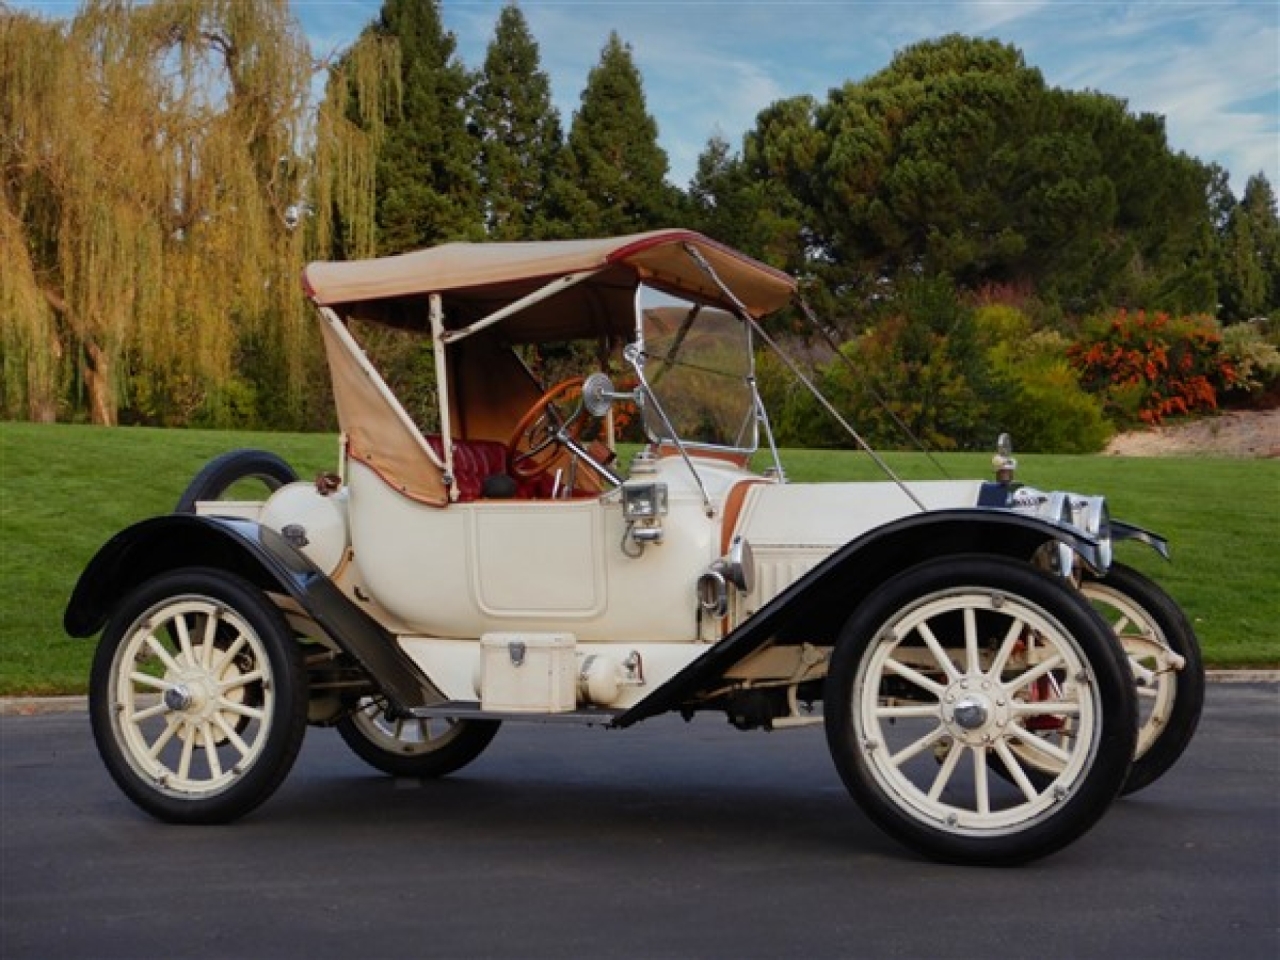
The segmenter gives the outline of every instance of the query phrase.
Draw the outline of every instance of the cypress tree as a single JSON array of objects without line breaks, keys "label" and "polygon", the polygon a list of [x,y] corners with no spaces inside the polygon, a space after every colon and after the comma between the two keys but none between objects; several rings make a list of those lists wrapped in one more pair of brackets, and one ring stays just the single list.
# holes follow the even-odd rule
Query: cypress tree
[{"label": "cypress tree", "polygon": [[562,143],[559,115],[551,103],[550,81],[541,67],[538,47],[518,6],[513,2],[503,8],[475,90],[472,126],[479,142],[479,177],[483,193],[488,236],[498,240],[530,239],[543,232],[541,208]]},{"label": "cypress tree", "polygon": [[564,235],[608,235],[669,226],[677,207],[677,191],[665,181],[669,160],[659,145],[657,123],[647,111],[640,74],[632,58],[631,49],[613,32],[603,50],[599,64],[591,70],[568,136],[564,159],[552,191],[557,230]]},{"label": "cypress tree", "polygon": [[408,250],[449,239],[477,237],[482,229],[479,185],[476,173],[477,142],[467,125],[466,104],[472,79],[455,55],[456,39],[443,27],[439,0],[384,0],[379,20],[370,28],[375,37],[396,39],[400,53],[400,96],[398,106],[390,106],[377,164],[377,206],[378,252],[384,255]]}]

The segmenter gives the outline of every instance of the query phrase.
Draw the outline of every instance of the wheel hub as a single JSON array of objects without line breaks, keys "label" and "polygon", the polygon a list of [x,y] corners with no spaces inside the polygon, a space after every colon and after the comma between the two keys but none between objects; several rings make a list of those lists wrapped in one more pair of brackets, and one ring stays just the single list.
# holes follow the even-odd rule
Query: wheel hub
[{"label": "wheel hub", "polygon": [[971,695],[963,698],[956,703],[954,710],[954,722],[966,730],[972,730],[980,728],[986,723],[990,713],[990,707],[984,698]]},{"label": "wheel hub", "polygon": [[164,692],[163,699],[165,706],[172,711],[184,711],[190,708],[194,698],[192,692],[183,684],[178,683],[172,686]]},{"label": "wheel hub", "polygon": [[968,676],[952,684],[943,697],[942,721],[954,740],[973,746],[993,743],[1007,732],[1010,720],[1009,704],[1011,699],[1000,683],[981,676]]}]

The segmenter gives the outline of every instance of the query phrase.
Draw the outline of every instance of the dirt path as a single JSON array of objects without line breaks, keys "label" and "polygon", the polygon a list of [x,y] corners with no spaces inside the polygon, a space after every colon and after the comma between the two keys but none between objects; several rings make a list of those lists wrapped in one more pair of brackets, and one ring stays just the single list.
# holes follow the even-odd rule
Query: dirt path
[{"label": "dirt path", "polygon": [[1120,434],[1113,439],[1104,451],[1108,455],[1131,456],[1194,455],[1255,457],[1280,457],[1280,408],[1261,411],[1229,411],[1216,416],[1179,424]]}]

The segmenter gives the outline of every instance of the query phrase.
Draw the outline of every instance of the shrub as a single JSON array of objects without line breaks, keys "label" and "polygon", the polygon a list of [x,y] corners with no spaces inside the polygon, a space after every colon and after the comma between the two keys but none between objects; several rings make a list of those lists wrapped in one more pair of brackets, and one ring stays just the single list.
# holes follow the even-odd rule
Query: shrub
[{"label": "shrub", "polygon": [[1275,344],[1268,341],[1255,322],[1243,322],[1224,327],[1222,334],[1222,353],[1235,372],[1237,379],[1227,387],[1228,392],[1252,397],[1268,392],[1280,379],[1280,353]]},{"label": "shrub", "polygon": [[1105,445],[1112,432],[1100,401],[1082,389],[1078,375],[1067,360],[1068,339],[1054,330],[1033,331],[1033,321],[1019,309],[1006,304],[987,304],[976,309],[975,320],[993,375],[993,387],[988,391],[993,430],[1012,434],[1016,449],[1034,452],[1077,453],[1097,452]]},{"label": "shrub", "polygon": [[1168,314],[1121,311],[1109,319],[1087,323],[1079,341],[1068,348],[1068,356],[1086,390],[1102,398],[1107,412],[1121,424],[1137,421],[1155,425],[1166,417],[1215,410],[1219,393],[1237,382],[1237,372],[1222,350],[1222,338],[1216,322],[1207,316],[1171,318]]}]

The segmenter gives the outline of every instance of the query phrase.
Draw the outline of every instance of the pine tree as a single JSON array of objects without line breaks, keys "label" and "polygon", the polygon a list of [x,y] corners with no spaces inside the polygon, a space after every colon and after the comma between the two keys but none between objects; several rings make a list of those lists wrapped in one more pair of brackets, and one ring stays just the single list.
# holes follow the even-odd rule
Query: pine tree
[{"label": "pine tree", "polygon": [[551,193],[557,231],[567,236],[620,234],[670,225],[676,213],[678,192],[666,182],[668,158],[657,142],[657,123],[647,111],[641,79],[629,49],[613,32],[603,50],[600,61],[590,73],[571,126],[562,163]]},{"label": "pine tree", "polygon": [[483,226],[476,166],[477,142],[468,128],[465,109],[472,79],[455,55],[456,38],[443,27],[439,0],[384,0],[380,18],[369,30],[379,39],[394,38],[399,44],[401,73],[399,107],[391,109],[385,121],[385,135],[379,149],[377,172],[378,253],[386,255],[450,239],[478,237]]},{"label": "pine tree", "polygon": [[688,222],[691,227],[752,256],[785,270],[803,270],[803,214],[798,202],[779,184],[768,178],[754,178],[744,158],[732,152],[728,143],[720,134],[712,136],[698,160],[695,174],[688,191]]},{"label": "pine tree", "polygon": [[1225,322],[1243,321],[1266,315],[1280,309],[1280,222],[1277,218],[1276,198],[1264,174],[1258,174],[1248,179],[1242,200],[1229,212],[1221,238],[1219,274],[1221,301],[1220,317]]},{"label": "pine tree", "polygon": [[499,240],[530,239],[544,232],[541,209],[562,144],[559,116],[551,102],[550,81],[540,68],[539,49],[518,6],[513,2],[502,9],[474,95],[473,126],[479,141],[479,169],[489,238]]}]

